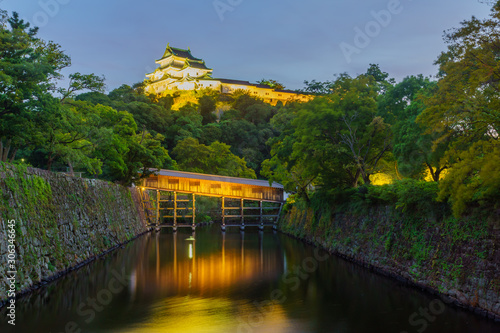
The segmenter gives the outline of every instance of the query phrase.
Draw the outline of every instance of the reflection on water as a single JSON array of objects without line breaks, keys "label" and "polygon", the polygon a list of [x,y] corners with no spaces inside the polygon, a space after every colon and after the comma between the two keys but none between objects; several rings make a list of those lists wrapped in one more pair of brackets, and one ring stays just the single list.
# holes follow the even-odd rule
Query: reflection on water
[{"label": "reflection on water", "polygon": [[[167,231],[146,235],[107,256],[77,271],[18,301],[15,331],[3,319],[0,323],[0,332],[114,332],[118,333],[163,332],[417,332],[425,325],[425,332],[498,332],[499,325],[461,310],[447,307],[431,320],[409,323],[409,316],[423,308],[429,308],[433,298],[334,257],[323,260],[324,253],[315,252],[310,246],[271,231],[230,231],[222,233],[215,227],[199,230],[193,235],[182,230],[175,234]],[[5,318],[6,308],[0,310],[1,318]]]},{"label": "reflection on water", "polygon": [[[163,297],[167,297],[175,295],[189,295],[212,296],[236,286],[246,285],[250,286],[258,281],[262,283],[274,279],[283,272],[283,260],[282,255],[275,245],[280,243],[274,241],[278,238],[273,234],[255,233],[251,234],[239,233],[222,233],[210,234],[198,232],[194,240],[190,240],[186,234],[178,234],[168,235],[170,240],[166,241],[164,235],[157,234],[147,239],[143,260],[136,265],[135,272],[137,278],[136,293],[140,299],[152,294]],[[264,250],[264,238],[267,244]],[[245,246],[250,248],[245,252]]]}]

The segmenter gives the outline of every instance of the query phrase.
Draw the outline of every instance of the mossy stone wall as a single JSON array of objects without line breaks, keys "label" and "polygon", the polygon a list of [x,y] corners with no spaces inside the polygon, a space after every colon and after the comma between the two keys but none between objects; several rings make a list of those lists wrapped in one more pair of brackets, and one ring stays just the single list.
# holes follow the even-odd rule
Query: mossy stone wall
[{"label": "mossy stone wall", "polygon": [[0,266],[0,301],[6,299],[7,287],[6,277],[8,248],[7,227],[8,220],[15,220],[17,266],[16,291],[21,292],[35,285],[94,257],[147,231],[138,189],[125,187],[104,181],[77,178],[33,168],[0,163]]},{"label": "mossy stone wall", "polygon": [[456,303],[488,316],[500,319],[500,220],[492,214],[484,214],[480,217],[469,216],[459,219],[449,216],[437,218],[421,212],[404,212],[391,206],[375,206],[364,212],[329,213],[327,208],[325,213],[315,212],[312,208],[292,206],[281,219],[279,227],[283,232],[313,243],[341,256],[394,277],[403,279],[413,284],[446,297]]}]

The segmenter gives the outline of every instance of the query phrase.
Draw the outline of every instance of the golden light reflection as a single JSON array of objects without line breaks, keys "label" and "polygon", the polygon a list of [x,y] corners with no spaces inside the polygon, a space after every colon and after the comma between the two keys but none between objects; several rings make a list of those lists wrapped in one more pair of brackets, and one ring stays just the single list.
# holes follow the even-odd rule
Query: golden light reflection
[{"label": "golden light reflection", "polygon": [[267,313],[261,313],[247,300],[232,301],[225,298],[201,298],[189,296],[185,297],[170,297],[150,306],[153,310],[149,318],[139,325],[120,331],[126,333],[153,332],[164,333],[171,332],[194,333],[247,332],[246,327],[252,328],[254,332],[273,333],[288,332],[291,326],[296,327],[287,316],[281,305],[274,305]]},{"label": "golden light reflection", "polygon": [[[245,237],[243,233],[239,235],[233,235],[229,240],[223,235],[219,246],[208,251],[204,248],[208,242],[178,240],[176,235],[167,240],[155,238],[156,243],[153,252],[144,256],[147,262],[137,265],[137,293],[144,296],[148,295],[167,296],[188,293],[192,295],[209,295],[237,285],[241,286],[256,280],[264,281],[268,279],[274,279],[277,273],[277,267],[283,269],[283,256],[275,251],[266,251],[263,245],[257,244],[250,250],[245,249]],[[253,241],[261,243],[262,239],[255,239]],[[263,236],[252,235],[256,238]]]},{"label": "golden light reflection", "polygon": [[[263,233],[246,235],[242,232],[235,234],[221,234],[220,239],[192,237],[186,238],[184,234],[156,235],[150,239],[154,246],[145,247],[144,261],[136,265],[136,301],[148,305],[147,315],[141,323],[124,331],[132,333],[141,332],[237,332],[240,325],[244,325],[259,316],[261,323],[255,328],[255,332],[287,332],[293,319],[288,318],[282,306],[277,304],[262,314],[250,299],[231,299],[230,295],[235,288],[247,290],[264,287],[270,281],[274,280],[283,268],[283,257],[281,251],[271,251],[264,245],[264,237],[273,237]],[[263,292],[265,298],[268,292]],[[239,331],[245,332],[244,328]]]}]

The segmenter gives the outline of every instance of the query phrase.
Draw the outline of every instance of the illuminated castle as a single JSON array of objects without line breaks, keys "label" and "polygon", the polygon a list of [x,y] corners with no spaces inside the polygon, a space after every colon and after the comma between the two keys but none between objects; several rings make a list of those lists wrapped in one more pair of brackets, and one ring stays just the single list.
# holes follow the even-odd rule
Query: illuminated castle
[{"label": "illuminated castle", "polygon": [[193,57],[189,48],[187,50],[171,47],[168,45],[162,58],[155,61],[160,66],[154,71],[146,75],[148,84],[146,92],[150,93],[159,94],[168,90],[193,90],[209,88],[218,90],[223,93],[231,93],[239,89],[248,91],[252,95],[274,105],[279,101],[285,103],[290,100],[308,101],[312,97],[289,90],[274,89],[266,85],[258,84],[253,84],[248,81],[212,78],[212,69],[208,68],[203,60],[198,58]]}]

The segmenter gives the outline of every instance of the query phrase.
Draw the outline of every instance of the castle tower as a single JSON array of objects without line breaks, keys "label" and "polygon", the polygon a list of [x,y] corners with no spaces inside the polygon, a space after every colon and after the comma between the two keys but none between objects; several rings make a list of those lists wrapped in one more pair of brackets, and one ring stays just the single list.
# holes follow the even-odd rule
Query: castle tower
[{"label": "castle tower", "polygon": [[161,66],[154,71],[146,75],[150,83],[148,87],[148,92],[153,93],[160,93],[166,90],[194,90],[200,88],[200,80],[211,79],[211,74],[213,70],[207,67],[202,59],[196,58],[192,55],[188,47],[187,50],[171,47],[168,44],[163,57],[155,62]]},{"label": "castle tower", "polygon": [[251,95],[273,105],[279,101],[285,103],[291,100],[297,100],[305,102],[312,99],[313,95],[305,95],[299,92],[288,90],[280,90],[272,88],[266,85],[257,84],[253,84],[248,81],[218,78],[212,78],[212,69],[208,68],[203,60],[192,56],[190,49],[183,49],[171,47],[168,45],[161,59],[155,61],[160,66],[154,71],[146,75],[148,83],[146,89],[146,93],[156,94],[160,94],[168,90],[186,90],[213,89],[225,94],[231,94],[239,90],[243,90],[247,92]]}]

